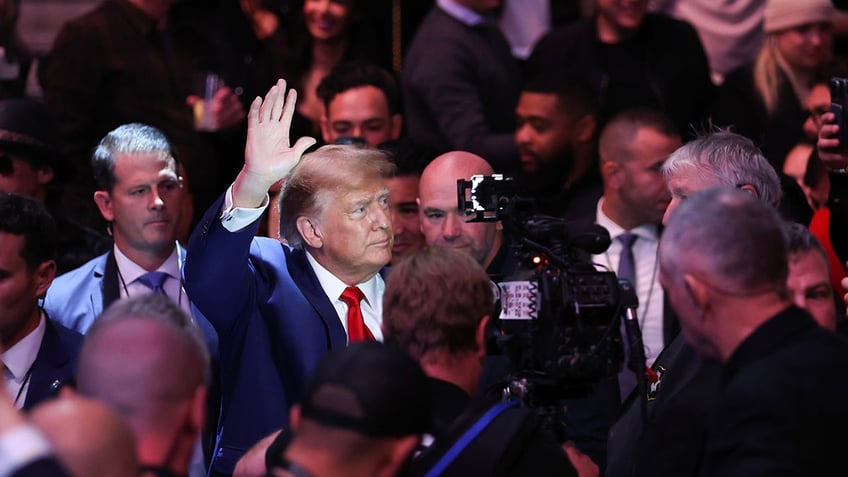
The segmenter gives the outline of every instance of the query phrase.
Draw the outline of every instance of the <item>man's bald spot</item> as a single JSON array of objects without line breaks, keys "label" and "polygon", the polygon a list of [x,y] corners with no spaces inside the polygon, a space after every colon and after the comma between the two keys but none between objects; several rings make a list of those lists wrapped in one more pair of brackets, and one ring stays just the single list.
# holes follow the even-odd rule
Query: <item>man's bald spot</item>
[{"label": "man's bald spot", "polygon": [[138,468],[135,452],[135,445],[131,429],[119,416],[105,405],[93,400],[74,395],[49,401],[39,406],[30,414],[31,422],[46,438],[62,463],[75,476],[124,477],[137,474]]},{"label": "man's bald spot", "polygon": [[492,166],[483,158],[475,154],[463,151],[451,151],[435,158],[422,172],[419,189],[423,190],[427,188],[438,187],[448,185],[455,190],[457,179],[467,179],[473,175],[490,175],[494,173]]},{"label": "man's bald spot", "polygon": [[169,323],[149,317],[129,317],[109,321],[90,331],[85,340],[80,355],[78,369],[78,386],[80,393],[107,403],[128,420],[136,431],[167,418],[162,411],[175,402],[190,398],[199,387],[203,386],[203,360],[190,336],[182,330]]}]

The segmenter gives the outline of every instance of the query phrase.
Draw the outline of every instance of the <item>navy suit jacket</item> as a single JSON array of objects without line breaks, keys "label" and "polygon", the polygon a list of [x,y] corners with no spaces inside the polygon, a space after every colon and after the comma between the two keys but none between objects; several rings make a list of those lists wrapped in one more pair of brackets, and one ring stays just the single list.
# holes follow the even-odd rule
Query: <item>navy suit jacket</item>
[{"label": "navy suit jacket", "polygon": [[346,346],[346,334],[335,310],[323,290],[303,251],[294,250],[274,239],[255,237],[259,220],[239,232],[228,232],[219,219],[223,196],[206,213],[190,239],[184,273],[185,286],[193,302],[216,329],[219,341],[223,392],[217,444],[211,472],[231,473],[236,462],[244,452],[264,436],[288,424],[289,407],[301,399],[305,384],[320,358],[331,349]]},{"label": "navy suit jacket", "polygon": [[47,319],[45,331],[38,353],[32,367],[32,373],[30,377],[29,386],[23,408],[28,410],[45,400],[51,397],[64,385],[73,381],[76,373],[76,364],[79,351],[82,341],[82,335],[66,328]]}]

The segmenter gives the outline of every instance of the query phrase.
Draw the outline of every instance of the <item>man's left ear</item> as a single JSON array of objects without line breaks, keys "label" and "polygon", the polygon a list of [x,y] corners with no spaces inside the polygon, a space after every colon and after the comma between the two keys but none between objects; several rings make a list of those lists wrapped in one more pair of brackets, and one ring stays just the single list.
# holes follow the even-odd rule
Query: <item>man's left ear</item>
[{"label": "man's left ear", "polygon": [[34,274],[34,279],[36,288],[37,296],[43,297],[56,275],[56,264],[55,260],[48,260],[38,265]]}]

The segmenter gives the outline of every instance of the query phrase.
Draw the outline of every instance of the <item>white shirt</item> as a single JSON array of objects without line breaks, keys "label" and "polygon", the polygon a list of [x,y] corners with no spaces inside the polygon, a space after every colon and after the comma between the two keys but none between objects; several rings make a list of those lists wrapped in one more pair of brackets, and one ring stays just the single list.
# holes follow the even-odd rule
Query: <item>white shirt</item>
[{"label": "white shirt", "polygon": [[[382,341],[383,337],[381,328],[382,320],[382,297],[386,286],[380,274],[376,274],[368,280],[356,285],[363,293],[364,297],[360,304],[364,322],[376,340]],[[346,303],[339,298],[348,285],[341,281],[321,265],[317,261],[311,254],[307,252],[307,259],[314,271],[323,290],[334,307],[347,334],[347,315],[348,307]]]},{"label": "white shirt", "polygon": [[[364,322],[374,338],[379,341],[383,340],[382,329],[382,298],[386,283],[378,273],[368,280],[357,285],[365,296],[360,304]],[[333,306],[347,335],[347,304],[339,299],[347,285],[322,266],[308,251],[306,255],[309,263],[316,275],[323,291]],[[257,208],[233,208],[232,185],[225,195],[220,218],[225,229],[231,232],[238,232],[259,218],[267,207],[269,201],[267,197],[261,206]]]},{"label": "white shirt", "polygon": [[25,403],[31,378],[30,371],[35,361],[42,343],[46,328],[45,316],[42,311],[39,319],[39,323],[35,329],[3,353],[0,354],[0,358],[8,370],[5,372],[4,381],[5,389],[17,408],[21,409]]},{"label": "white shirt", "polygon": [[[647,365],[650,366],[664,347],[663,332],[663,292],[658,280],[658,270],[657,251],[659,240],[657,225],[642,225],[628,231],[639,236],[632,246],[636,270],[636,288],[639,304],[637,314],[640,325],[645,351]],[[605,254],[593,255],[593,260],[616,273],[623,245],[616,238],[627,231],[607,217],[602,210],[603,198],[597,204],[597,223],[609,231],[612,242]]]},{"label": "white shirt", "polygon": [[[148,271],[132,261],[115,246],[114,253],[118,271],[119,287],[119,293],[121,298],[151,294],[154,291],[137,280]],[[167,296],[191,317],[191,308],[190,301],[182,287],[180,267],[181,260],[179,248],[175,245],[171,255],[164,261],[156,271],[163,272],[168,275],[162,286]]]}]

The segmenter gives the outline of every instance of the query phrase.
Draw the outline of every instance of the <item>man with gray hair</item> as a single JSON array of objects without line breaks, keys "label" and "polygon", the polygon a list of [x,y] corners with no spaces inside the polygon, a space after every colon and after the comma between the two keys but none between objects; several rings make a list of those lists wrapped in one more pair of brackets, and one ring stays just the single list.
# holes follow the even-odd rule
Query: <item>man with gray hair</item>
[{"label": "man with gray hair", "polygon": [[[379,272],[391,260],[393,239],[386,180],[394,169],[382,151],[354,146],[327,145],[310,154],[302,155],[316,140],[302,137],[292,146],[288,137],[297,94],[280,80],[263,99],[256,98],[249,111],[245,164],[232,186],[205,214],[189,243],[184,282],[192,300],[216,328],[220,344],[223,394],[217,445],[211,474],[230,474],[241,455],[264,436],[288,424],[288,409],[303,397],[306,381],[327,351],[358,341],[381,339],[383,280]],[[268,204],[268,189],[285,177],[280,203],[280,231],[287,244],[272,239],[255,237],[260,218]]]},{"label": "man with gray hair", "polygon": [[660,245],[660,279],[680,320],[683,335],[700,357],[722,362],[719,403],[704,460],[704,475],[729,476],[771,475],[847,475],[848,465],[843,456],[848,414],[843,405],[848,399],[848,341],[820,327],[807,312],[794,306],[787,291],[788,255],[780,217],[774,209],[741,192],[724,188],[697,193],[670,215]]},{"label": "man with gray hair", "polygon": [[750,139],[728,131],[719,130],[702,136],[678,148],[663,164],[662,170],[672,198],[665,212],[664,221],[683,200],[698,191],[713,187],[724,186],[733,187],[750,193],[775,207],[779,206],[781,195],[780,179],[774,169]]},{"label": "man with gray hair", "polygon": [[716,186],[730,186],[749,192],[777,208],[786,219],[805,224],[809,223],[812,213],[803,191],[794,179],[781,172],[776,172],[757,146],[748,138],[724,129],[717,129],[704,134],[680,148],[665,163],[663,173],[672,195],[672,201],[667,211],[668,215],[687,196],[697,191]]},{"label": "man with gray hair", "polygon": [[186,475],[205,417],[206,394],[209,381],[209,354],[202,336],[186,314],[175,304],[165,297],[155,295],[147,297],[133,297],[116,302],[107,309],[88,332],[81,351],[77,379],[78,390],[81,395],[106,403],[127,421],[134,434],[138,459],[142,468],[163,475]]}]

